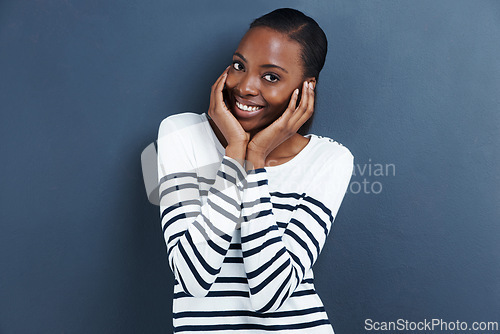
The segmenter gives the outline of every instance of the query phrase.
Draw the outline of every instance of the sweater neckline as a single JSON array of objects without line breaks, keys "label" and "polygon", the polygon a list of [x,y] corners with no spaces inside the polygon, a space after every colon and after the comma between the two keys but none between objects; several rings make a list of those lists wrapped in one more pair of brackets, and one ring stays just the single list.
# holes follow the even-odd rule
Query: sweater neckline
[{"label": "sweater neckline", "polygon": [[[293,164],[302,159],[306,152],[310,150],[313,145],[313,141],[317,139],[316,135],[310,133],[303,136],[310,139],[306,145],[291,159],[279,165],[271,166],[265,166],[264,168],[267,170],[273,171],[281,169]],[[218,152],[223,156],[225,155],[225,148],[223,147],[209,123],[208,118],[206,113],[200,114],[203,118],[205,126],[213,141],[216,147]]]}]

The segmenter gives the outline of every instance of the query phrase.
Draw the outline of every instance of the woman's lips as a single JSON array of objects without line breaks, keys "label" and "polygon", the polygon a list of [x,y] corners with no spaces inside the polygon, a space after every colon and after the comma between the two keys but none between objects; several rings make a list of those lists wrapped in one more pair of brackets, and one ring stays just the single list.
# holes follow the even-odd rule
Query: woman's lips
[{"label": "woman's lips", "polygon": [[242,118],[250,118],[255,116],[256,115],[261,113],[264,108],[263,106],[249,105],[242,103],[238,101],[234,100],[234,102],[233,109],[237,117]]}]

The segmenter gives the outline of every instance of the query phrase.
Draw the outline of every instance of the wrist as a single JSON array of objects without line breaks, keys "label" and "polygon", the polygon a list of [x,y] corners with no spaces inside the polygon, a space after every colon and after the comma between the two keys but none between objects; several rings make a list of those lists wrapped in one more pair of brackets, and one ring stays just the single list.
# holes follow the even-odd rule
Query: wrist
[{"label": "wrist", "polygon": [[265,167],[265,160],[266,156],[264,154],[256,152],[248,151],[247,151],[246,155],[247,165],[246,170],[251,170]]},{"label": "wrist", "polygon": [[230,144],[226,146],[225,151],[225,155],[232,158],[236,160],[240,163],[243,168],[246,154],[246,146],[243,144]]}]

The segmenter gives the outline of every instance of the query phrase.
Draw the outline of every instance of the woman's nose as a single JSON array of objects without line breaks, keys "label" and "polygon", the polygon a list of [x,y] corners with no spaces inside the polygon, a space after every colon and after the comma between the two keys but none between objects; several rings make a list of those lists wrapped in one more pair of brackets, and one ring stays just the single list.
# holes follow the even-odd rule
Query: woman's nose
[{"label": "woman's nose", "polygon": [[258,95],[258,83],[255,77],[250,75],[245,75],[241,77],[241,79],[237,85],[237,89],[239,94],[243,96],[246,95]]}]

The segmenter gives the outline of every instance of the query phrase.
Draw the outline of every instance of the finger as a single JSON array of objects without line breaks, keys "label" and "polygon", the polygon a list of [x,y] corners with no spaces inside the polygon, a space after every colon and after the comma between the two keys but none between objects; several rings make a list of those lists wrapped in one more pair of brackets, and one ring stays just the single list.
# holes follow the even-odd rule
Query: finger
[{"label": "finger", "polygon": [[229,65],[218,78],[215,83],[214,83],[212,87],[214,89],[211,91],[215,91],[221,81],[225,79],[225,77],[227,74],[229,67]]},{"label": "finger", "polygon": [[221,80],[225,80],[225,76],[227,76],[227,74],[231,65],[229,65],[221,74],[217,79],[215,83],[212,86],[212,91],[214,91],[216,87],[217,87]]},{"label": "finger", "polygon": [[288,118],[291,117],[291,116],[296,109],[296,105],[298,98],[299,94],[299,90],[297,87],[292,94],[291,98],[287,107],[283,115],[284,116]]},{"label": "finger", "polygon": [[211,86],[210,99],[210,109],[213,113],[215,109],[215,88],[219,79]]},{"label": "finger", "polygon": [[295,124],[300,118],[303,114],[307,108],[307,104],[310,96],[307,82],[306,80],[303,84],[301,95],[301,100],[298,106],[293,114],[291,121]]},{"label": "finger", "polygon": [[[297,119],[300,114],[299,108],[304,108],[305,99],[307,102],[307,88],[302,90],[302,98],[297,108],[297,101],[300,93],[299,88],[295,89],[289,102],[288,106],[283,113],[278,119],[277,121],[282,122],[281,124],[287,129],[291,129],[292,133],[297,131],[299,129],[296,126]],[[303,87],[307,87],[306,83],[303,83]]]},{"label": "finger", "polygon": [[314,105],[315,95],[313,85],[312,83],[309,83],[310,86],[309,91],[309,98],[307,107],[305,112],[303,116],[300,121],[304,122],[311,117],[313,112],[314,112]]},{"label": "finger", "polygon": [[296,105],[299,93],[299,89],[298,88],[294,90],[292,94],[288,105],[284,112],[272,123],[275,124],[281,124],[285,127],[288,127],[289,122],[296,108]]},{"label": "finger", "polygon": [[314,96],[314,92],[312,83],[309,83],[310,87],[308,89],[308,94],[309,96],[307,106],[304,112],[299,118],[296,123],[300,126],[299,127],[303,125],[312,115],[314,111],[314,101],[315,97]]},{"label": "finger", "polygon": [[306,88],[303,92],[304,100],[304,104],[299,105],[298,111],[294,115],[293,119],[291,120],[295,126],[300,128],[305,121],[311,116],[314,108],[314,93],[312,87],[312,83],[307,83]]},{"label": "finger", "polygon": [[225,83],[225,79],[227,76],[227,74],[231,65],[229,65],[218,78],[211,88],[210,105],[210,107],[213,111],[216,106],[217,102],[217,95],[219,94],[218,90],[221,82]]},{"label": "finger", "polygon": [[303,111],[307,107],[307,103],[309,95],[308,92],[309,94],[308,84],[306,80],[303,84],[302,89],[301,100],[297,109],[297,111]]},{"label": "finger", "polygon": [[221,81],[225,81],[225,77],[227,77],[228,72],[231,66],[230,64],[222,73],[219,77],[217,81],[217,83]]},{"label": "finger", "polygon": [[226,80],[227,76],[227,72],[221,76],[221,79],[218,83],[215,89],[215,102],[216,106],[220,106],[221,107],[225,110],[227,110],[226,106],[223,100],[223,90]]}]

